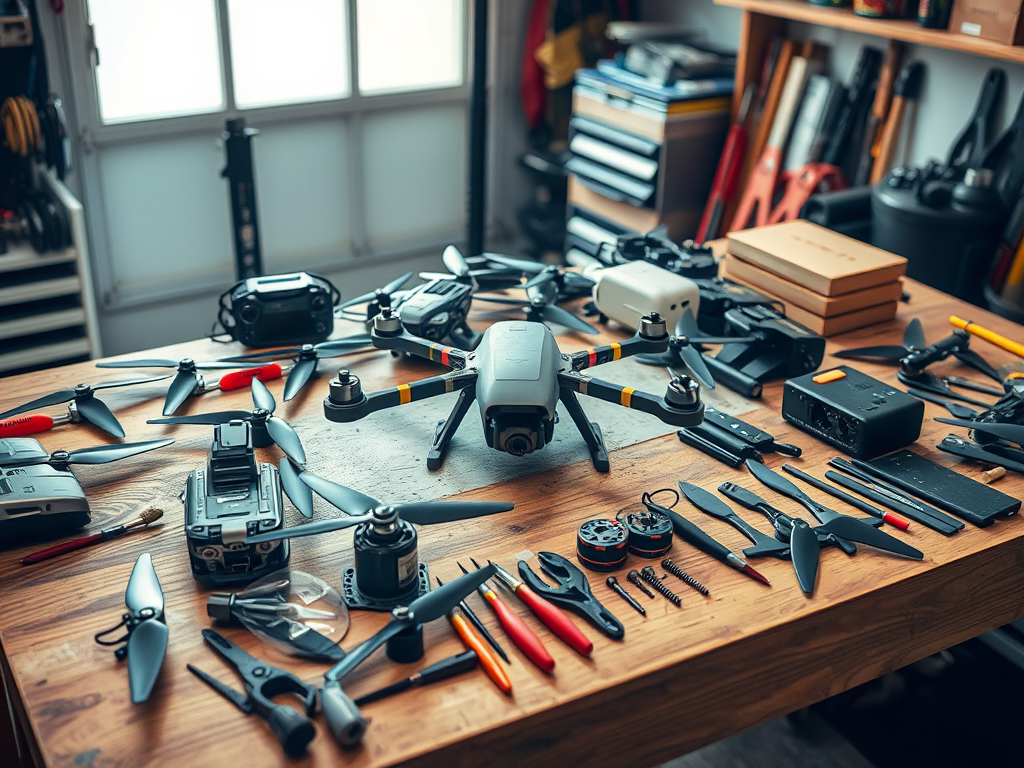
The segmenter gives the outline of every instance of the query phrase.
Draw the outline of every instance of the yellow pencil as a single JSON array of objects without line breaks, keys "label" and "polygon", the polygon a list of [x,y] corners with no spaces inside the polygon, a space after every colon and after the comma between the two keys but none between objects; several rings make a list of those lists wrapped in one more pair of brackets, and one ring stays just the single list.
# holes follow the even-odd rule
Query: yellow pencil
[{"label": "yellow pencil", "polygon": [[1001,335],[989,330],[970,321],[966,321],[955,316],[951,316],[949,320],[955,327],[966,331],[1020,357],[1024,358],[1024,344],[1013,341]]}]

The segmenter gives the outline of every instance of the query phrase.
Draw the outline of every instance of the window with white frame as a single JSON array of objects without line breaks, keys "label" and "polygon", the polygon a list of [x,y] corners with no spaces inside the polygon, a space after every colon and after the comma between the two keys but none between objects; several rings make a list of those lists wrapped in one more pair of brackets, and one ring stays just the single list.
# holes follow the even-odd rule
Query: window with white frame
[{"label": "window with white frame", "polygon": [[459,238],[463,230],[466,156],[466,5],[464,0],[289,0],[88,0],[86,12],[77,4],[67,4],[67,43],[72,62],[88,60],[90,67],[71,67],[84,150],[83,179],[101,297],[106,306],[126,306],[224,286],[233,278],[233,259],[226,183],[220,177],[224,152],[217,142],[227,116],[241,116],[260,133],[253,143],[265,271],[330,270],[358,258],[409,255]]}]

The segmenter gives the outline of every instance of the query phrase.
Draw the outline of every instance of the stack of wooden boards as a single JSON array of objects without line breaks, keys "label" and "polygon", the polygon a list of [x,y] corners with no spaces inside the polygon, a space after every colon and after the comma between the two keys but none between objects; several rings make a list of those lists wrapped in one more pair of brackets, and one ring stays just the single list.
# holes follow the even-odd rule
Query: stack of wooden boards
[{"label": "stack of wooden boards", "polygon": [[654,86],[645,78],[629,73],[610,61],[601,61],[597,69],[581,69],[576,72],[569,140],[571,156],[565,167],[570,175],[568,190],[568,244],[594,256],[599,245],[627,232],[647,232],[665,224],[669,238],[678,241],[695,234],[728,127],[732,77],[677,82],[671,86]]},{"label": "stack of wooden boards", "polygon": [[902,294],[901,278],[905,273],[906,259],[803,220],[798,220],[732,233],[727,238],[727,253],[721,263],[722,276],[776,297],[784,304],[787,317],[821,336],[829,336],[889,320],[895,316],[898,302]]}]

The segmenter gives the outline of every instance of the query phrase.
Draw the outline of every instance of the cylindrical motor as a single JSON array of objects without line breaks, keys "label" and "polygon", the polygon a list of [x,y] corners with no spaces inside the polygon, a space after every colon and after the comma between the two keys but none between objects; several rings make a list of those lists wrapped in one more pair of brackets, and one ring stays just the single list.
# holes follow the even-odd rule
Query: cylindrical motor
[{"label": "cylindrical motor", "polygon": [[356,586],[362,594],[372,599],[392,601],[407,595],[413,600],[418,592],[418,559],[417,534],[413,525],[397,519],[395,531],[379,534],[370,523],[357,526],[354,536]]}]

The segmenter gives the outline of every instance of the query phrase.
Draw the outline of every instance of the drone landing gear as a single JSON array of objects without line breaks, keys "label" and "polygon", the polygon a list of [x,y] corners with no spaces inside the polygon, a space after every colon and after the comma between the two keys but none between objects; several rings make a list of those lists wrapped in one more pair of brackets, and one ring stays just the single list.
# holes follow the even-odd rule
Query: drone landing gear
[{"label": "drone landing gear", "polygon": [[590,450],[593,466],[597,471],[605,473],[609,472],[610,466],[607,450],[602,433],[598,424],[589,420],[574,391],[563,387],[560,391],[559,398],[569,414]]},{"label": "drone landing gear", "polygon": [[460,349],[467,350],[475,350],[479,345],[483,336],[476,332],[469,327],[464,319],[460,325],[450,330],[448,335],[454,346]]},{"label": "drone landing gear", "polygon": [[362,593],[357,586],[355,568],[347,568],[343,571],[342,586],[342,595],[348,609],[389,612],[398,605],[406,605],[413,600],[430,591],[428,566],[424,563],[418,563],[418,571],[417,588],[407,594],[388,599],[373,598]]},{"label": "drone landing gear", "polygon": [[440,469],[445,460],[451,440],[475,399],[475,387],[468,387],[461,390],[456,403],[451,413],[447,419],[438,423],[435,432],[431,448],[427,458],[427,466],[430,471]]}]

